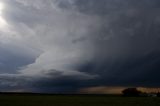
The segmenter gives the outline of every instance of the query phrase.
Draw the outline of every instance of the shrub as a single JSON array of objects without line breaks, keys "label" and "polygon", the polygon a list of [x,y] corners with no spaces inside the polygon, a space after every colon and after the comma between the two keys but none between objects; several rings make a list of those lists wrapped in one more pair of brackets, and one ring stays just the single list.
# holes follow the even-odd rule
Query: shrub
[{"label": "shrub", "polygon": [[122,92],[124,97],[125,96],[140,96],[140,95],[142,92],[138,90],[136,89],[138,88],[126,88],[128,89],[124,89]]}]

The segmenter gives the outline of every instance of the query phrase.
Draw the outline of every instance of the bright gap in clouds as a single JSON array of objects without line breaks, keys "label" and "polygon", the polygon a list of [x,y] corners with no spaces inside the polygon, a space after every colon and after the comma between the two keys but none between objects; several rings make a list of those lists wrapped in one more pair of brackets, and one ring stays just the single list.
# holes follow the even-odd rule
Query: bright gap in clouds
[{"label": "bright gap in clouds", "polygon": [[0,4],[0,28],[4,28],[4,27],[7,23],[3,17],[2,18],[2,13],[5,7],[3,3],[1,1]]},{"label": "bright gap in clouds", "polygon": [[0,4],[0,16],[2,13],[3,8],[4,10],[4,5],[1,1]]},{"label": "bright gap in clouds", "polygon": [[2,28],[7,24],[5,20],[0,16],[0,28]]}]

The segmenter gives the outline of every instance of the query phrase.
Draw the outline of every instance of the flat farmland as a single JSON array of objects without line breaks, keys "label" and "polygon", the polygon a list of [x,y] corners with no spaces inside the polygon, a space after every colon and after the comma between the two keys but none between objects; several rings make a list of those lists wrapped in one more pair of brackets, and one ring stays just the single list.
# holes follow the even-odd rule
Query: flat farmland
[{"label": "flat farmland", "polygon": [[24,94],[16,95],[8,95],[2,94],[4,95],[0,95],[0,106],[160,106],[160,98],[156,97],[130,97],[114,96],[96,95],[22,95]]}]

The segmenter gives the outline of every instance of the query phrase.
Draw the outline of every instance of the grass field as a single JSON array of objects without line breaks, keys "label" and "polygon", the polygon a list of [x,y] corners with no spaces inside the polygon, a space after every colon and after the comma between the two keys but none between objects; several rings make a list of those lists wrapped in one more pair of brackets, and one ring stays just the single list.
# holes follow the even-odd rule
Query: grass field
[{"label": "grass field", "polygon": [[156,97],[155,98],[151,97],[131,97],[109,96],[101,96],[83,95],[0,95],[0,106],[160,106],[160,98]]}]

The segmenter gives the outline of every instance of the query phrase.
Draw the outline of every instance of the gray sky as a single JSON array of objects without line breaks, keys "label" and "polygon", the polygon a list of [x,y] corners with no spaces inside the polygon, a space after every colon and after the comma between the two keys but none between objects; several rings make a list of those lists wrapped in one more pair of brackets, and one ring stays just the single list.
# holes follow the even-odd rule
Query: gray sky
[{"label": "gray sky", "polygon": [[84,87],[99,86],[152,86],[156,87],[160,86],[160,79],[159,75],[160,63],[160,30],[159,32],[160,24],[160,0],[81,0],[0,0],[0,81],[0,91],[22,91],[45,92],[73,92]]}]

